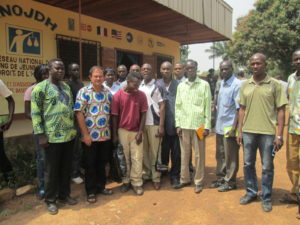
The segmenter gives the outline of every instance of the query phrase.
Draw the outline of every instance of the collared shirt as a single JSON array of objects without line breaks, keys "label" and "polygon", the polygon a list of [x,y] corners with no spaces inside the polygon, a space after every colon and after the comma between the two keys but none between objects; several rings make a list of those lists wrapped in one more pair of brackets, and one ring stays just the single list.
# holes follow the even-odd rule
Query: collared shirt
[{"label": "collared shirt", "polygon": [[159,103],[164,101],[163,97],[164,95],[163,91],[159,88],[158,88],[154,79],[152,79],[149,83],[145,84],[144,79],[142,82],[139,88],[139,90],[143,91],[146,95],[147,98],[148,108],[146,115],[146,121],[145,125],[159,125],[160,121],[160,116]]},{"label": "collared shirt", "polygon": [[75,104],[74,111],[79,111],[83,113],[85,120],[86,125],[88,130],[93,142],[100,141],[104,141],[112,139],[111,138],[110,123],[110,108],[112,99],[112,95],[109,90],[104,87],[100,93],[96,92],[91,83],[86,86],[80,89],[77,95]]},{"label": "collared shirt", "polygon": [[181,79],[175,79],[178,80],[176,81],[180,83],[186,80],[187,79],[184,75]]},{"label": "collared shirt", "polygon": [[69,86],[63,82],[59,82],[59,87],[50,82],[48,79],[46,79],[36,85],[32,92],[31,99],[31,112],[34,134],[42,134],[44,133],[47,137],[49,143],[61,143],[70,141],[76,136],[76,131],[74,125],[74,113],[72,109],[73,105],[72,95]]},{"label": "collared shirt", "polygon": [[288,77],[288,81],[287,94],[288,98],[290,97],[288,96],[292,93],[294,84],[296,80],[299,80],[299,77],[296,75],[297,71],[293,73]]},{"label": "collared shirt", "polygon": [[223,135],[224,133],[224,128],[227,127],[231,127],[233,124],[236,113],[239,108],[238,99],[239,90],[242,82],[236,78],[233,74],[227,81],[223,80],[221,81],[220,86],[217,103],[217,107],[216,128],[216,133],[219,134]]},{"label": "collared shirt", "polygon": [[298,79],[294,81],[292,93],[291,91],[290,96],[289,103],[290,105],[290,109],[289,128],[289,133],[300,135],[300,79]]},{"label": "collared shirt", "polygon": [[0,81],[0,96],[4,97],[5,98],[10,97],[8,96],[12,95],[12,93],[7,87],[1,79]]},{"label": "collared shirt", "polygon": [[118,92],[121,87],[120,83],[118,82],[113,82],[113,83],[112,87],[110,87],[108,86],[106,81],[103,83],[104,87],[105,87],[110,91],[113,96],[116,92]]},{"label": "collared shirt", "polygon": [[240,89],[239,101],[240,105],[242,105],[246,107],[245,115],[243,125],[243,132],[255,133],[260,134],[275,135],[276,131],[276,118],[277,108],[278,108],[287,104],[287,99],[286,94],[282,85],[279,81],[266,75],[265,79],[258,83],[254,82],[253,77],[243,83]]},{"label": "collared shirt", "polygon": [[205,129],[211,129],[211,93],[209,84],[205,81],[200,79],[201,78],[196,77],[195,81],[191,83],[187,80],[183,82],[178,85],[177,92],[175,108],[175,116],[176,126],[185,129],[190,129],[195,130],[199,128],[200,126],[204,125]]}]

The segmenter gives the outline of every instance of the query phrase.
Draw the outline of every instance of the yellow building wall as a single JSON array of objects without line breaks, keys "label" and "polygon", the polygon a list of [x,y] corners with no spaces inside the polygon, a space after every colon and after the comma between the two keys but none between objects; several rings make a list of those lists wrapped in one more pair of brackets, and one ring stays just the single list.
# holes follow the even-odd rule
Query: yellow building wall
[{"label": "yellow building wall", "polygon": [[[94,18],[83,15],[81,17],[81,26],[79,24],[79,15],[76,13],[29,0],[1,0],[0,5],[0,78],[5,82],[9,89],[13,91],[13,96],[16,102],[16,108],[15,113],[24,113],[24,108],[23,95],[25,90],[35,81],[33,75],[33,70],[36,65],[47,62],[51,58],[57,57],[56,35],[59,34],[75,37],[79,37],[79,28],[81,28],[81,38],[100,42],[102,47],[121,49],[140,52],[145,55],[152,55],[156,53],[166,55],[173,56],[175,61],[178,61],[180,56],[179,43],[171,40],[147,33]],[[0,98],[0,114],[7,114],[7,107],[4,99]],[[120,34],[118,39],[112,36],[112,30],[116,31]],[[132,37],[131,43],[127,37],[130,33]],[[107,36],[104,35],[104,28],[107,32]],[[97,29],[101,31],[101,34],[97,33]]]}]

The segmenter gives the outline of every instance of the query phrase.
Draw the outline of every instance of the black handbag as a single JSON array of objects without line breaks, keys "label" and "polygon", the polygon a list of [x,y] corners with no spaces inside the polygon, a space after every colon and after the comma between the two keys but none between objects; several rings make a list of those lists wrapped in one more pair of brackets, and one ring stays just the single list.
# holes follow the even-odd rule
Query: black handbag
[{"label": "black handbag", "polygon": [[161,172],[168,172],[168,165],[166,165],[162,164],[160,159],[161,157],[161,136],[159,139],[159,143],[157,155],[155,166],[156,171]]},{"label": "black handbag", "polygon": [[127,173],[127,169],[126,158],[124,153],[123,148],[121,144],[119,144],[115,146],[113,150],[113,158],[114,164],[116,168],[116,174],[118,177],[120,179],[124,177],[126,177]]}]

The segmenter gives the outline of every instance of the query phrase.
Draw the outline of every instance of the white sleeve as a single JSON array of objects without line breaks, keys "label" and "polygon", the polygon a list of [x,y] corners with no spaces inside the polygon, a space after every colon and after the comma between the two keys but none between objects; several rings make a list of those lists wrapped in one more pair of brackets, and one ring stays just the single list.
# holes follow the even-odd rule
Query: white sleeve
[{"label": "white sleeve", "polygon": [[0,81],[0,96],[7,98],[8,97],[12,95],[12,93],[7,87],[1,79]]}]

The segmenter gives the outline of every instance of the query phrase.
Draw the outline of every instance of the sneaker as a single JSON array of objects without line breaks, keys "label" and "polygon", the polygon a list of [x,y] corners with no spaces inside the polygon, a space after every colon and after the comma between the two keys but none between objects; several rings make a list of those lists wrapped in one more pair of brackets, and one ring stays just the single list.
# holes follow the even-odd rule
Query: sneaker
[{"label": "sneaker", "polygon": [[83,179],[79,176],[80,177],[72,178],[72,181],[77,184],[79,184],[83,183]]},{"label": "sneaker", "polygon": [[54,203],[47,203],[47,205],[48,213],[52,215],[56,215],[58,212],[58,208],[56,204]]},{"label": "sneaker", "polygon": [[268,212],[272,211],[272,202],[270,201],[263,201],[261,207],[262,205],[262,208],[264,212]]},{"label": "sneaker", "polygon": [[40,190],[37,194],[37,199],[40,200],[44,199],[45,195],[45,191],[44,190]]},{"label": "sneaker", "polygon": [[250,203],[256,200],[257,198],[257,196],[253,196],[253,197],[246,195],[244,195],[240,200],[240,204],[243,205],[249,204]]},{"label": "sneaker", "polygon": [[133,187],[133,191],[137,194],[135,195],[141,195],[139,196],[143,195],[144,191],[142,187],[143,186],[131,186]]},{"label": "sneaker", "polygon": [[227,182],[225,182],[225,183],[218,187],[218,191],[221,192],[225,192],[236,189],[237,188],[235,184],[230,184]]},{"label": "sneaker", "polygon": [[220,178],[212,182],[209,186],[209,188],[217,188],[221,186],[223,183],[224,185],[224,181],[225,182],[223,178]]},{"label": "sneaker", "polygon": [[120,186],[120,191],[124,193],[129,191],[129,190],[131,186],[129,183],[123,183],[121,187]]}]

